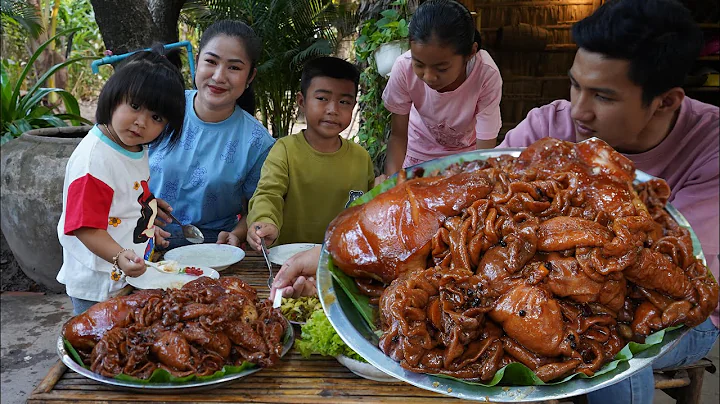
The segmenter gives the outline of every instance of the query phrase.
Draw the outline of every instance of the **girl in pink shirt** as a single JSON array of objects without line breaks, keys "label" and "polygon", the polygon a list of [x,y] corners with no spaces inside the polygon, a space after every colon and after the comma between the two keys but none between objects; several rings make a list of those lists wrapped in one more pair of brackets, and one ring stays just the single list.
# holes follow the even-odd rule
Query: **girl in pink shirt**
[{"label": "girl in pink shirt", "polygon": [[383,93],[384,106],[392,113],[392,124],[384,174],[390,175],[405,167],[448,155],[476,149],[494,147],[501,124],[499,104],[502,90],[502,80],[498,68],[488,53],[479,49],[480,37],[474,27],[472,16],[464,6],[454,1],[428,0],[417,9],[410,23],[410,50],[398,58],[393,65],[389,81]]}]

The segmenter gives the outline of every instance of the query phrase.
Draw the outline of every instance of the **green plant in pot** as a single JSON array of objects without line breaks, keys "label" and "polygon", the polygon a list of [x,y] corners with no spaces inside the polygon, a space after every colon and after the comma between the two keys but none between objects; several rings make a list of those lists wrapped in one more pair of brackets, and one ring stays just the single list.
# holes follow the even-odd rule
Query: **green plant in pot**
[{"label": "green plant in pot", "polygon": [[364,24],[361,30],[359,38],[355,42],[358,59],[365,60],[372,59],[376,69],[381,76],[385,76],[389,73],[396,58],[409,49],[407,40],[409,32],[407,18],[407,0],[398,0],[390,4],[394,7],[381,12],[382,18],[377,21],[371,20]]},{"label": "green plant in pot", "polygon": [[[389,72],[395,59],[408,49],[407,0],[398,0],[392,3],[392,8],[381,12],[382,19],[377,20],[371,19],[365,22],[361,28],[359,37],[355,42],[355,55],[358,62],[367,64],[367,68],[361,72],[359,101],[360,105],[360,125],[355,140],[368,151],[373,161],[376,175],[383,172],[384,159],[386,151],[386,146],[391,124],[391,113],[385,109],[382,99],[382,93],[387,83],[386,72],[378,72],[377,63],[379,51],[386,65],[385,69]],[[387,52],[384,47],[395,48],[393,52]]]},{"label": "green plant in pot", "polygon": [[[25,93],[21,92],[23,83],[31,70],[34,63],[49,44],[59,37],[79,30],[81,28],[74,28],[60,32],[41,45],[31,56],[27,64],[16,80],[11,80],[7,73],[6,66],[3,66],[0,76],[1,98],[1,114],[0,118],[2,134],[0,138],[0,145],[32,129],[68,126],[67,120],[76,126],[83,123],[90,124],[88,120],[81,117],[77,100],[72,94],[63,89],[42,87],[49,77],[62,68],[71,64],[92,57],[80,57],[69,59],[53,66],[38,79]],[[53,93],[60,97],[60,103],[53,105],[46,105],[44,102],[47,96]],[[62,102],[65,112],[61,111],[59,107]]]}]

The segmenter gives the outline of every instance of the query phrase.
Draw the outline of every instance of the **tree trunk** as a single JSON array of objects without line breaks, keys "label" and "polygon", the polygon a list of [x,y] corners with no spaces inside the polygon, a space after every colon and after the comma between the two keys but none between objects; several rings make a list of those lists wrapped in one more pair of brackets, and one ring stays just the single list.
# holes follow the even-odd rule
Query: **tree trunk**
[{"label": "tree trunk", "polygon": [[152,18],[159,31],[159,41],[165,44],[169,43],[178,42],[178,22],[181,9],[186,0],[147,0]]},{"label": "tree trunk", "polygon": [[178,30],[177,26],[180,10],[185,0],[90,0],[95,13],[95,18],[103,38],[106,48],[112,51],[116,55],[122,54],[139,49],[148,47],[155,42],[171,43],[178,41]]}]

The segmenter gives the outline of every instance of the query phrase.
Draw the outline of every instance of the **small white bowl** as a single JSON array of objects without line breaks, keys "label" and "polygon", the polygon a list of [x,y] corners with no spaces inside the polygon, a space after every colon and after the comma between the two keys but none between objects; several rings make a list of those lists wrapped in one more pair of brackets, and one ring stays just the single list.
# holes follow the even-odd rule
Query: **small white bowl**
[{"label": "small white bowl", "polygon": [[386,374],[369,363],[361,362],[343,355],[339,355],[335,358],[353,373],[364,378],[380,382],[395,382],[399,380]]}]

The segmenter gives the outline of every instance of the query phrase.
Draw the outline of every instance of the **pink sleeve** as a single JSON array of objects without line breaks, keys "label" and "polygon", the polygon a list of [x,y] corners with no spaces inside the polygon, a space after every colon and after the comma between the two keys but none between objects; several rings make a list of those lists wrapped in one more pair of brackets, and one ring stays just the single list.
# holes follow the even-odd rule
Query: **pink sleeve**
[{"label": "pink sleeve", "polygon": [[545,110],[552,106],[543,106],[545,107],[535,108],[530,111],[525,119],[518,124],[515,128],[507,132],[503,141],[497,148],[522,147],[526,147],[540,139],[549,136],[549,123],[548,119],[545,115]]},{"label": "pink sleeve", "polygon": [[[718,207],[720,203],[720,177],[717,171],[717,162],[718,156],[716,153],[713,159],[700,166],[689,180],[686,186],[675,192],[670,202],[675,208],[679,210],[689,223],[699,239],[708,267],[717,281],[719,279],[720,263],[720,236],[718,232],[720,225],[718,215]],[[712,320],[716,327],[720,327],[718,316],[720,308],[720,303],[711,316]]]},{"label": "pink sleeve", "polygon": [[64,231],[65,235],[72,235],[74,231],[83,227],[102,229],[107,229],[110,209],[114,192],[113,189],[104,182],[96,178],[90,174],[87,174],[74,180],[68,187],[67,196],[65,218]]},{"label": "pink sleeve", "polygon": [[494,71],[492,76],[488,80],[483,90],[484,93],[478,101],[476,109],[476,124],[475,128],[476,134],[476,138],[480,140],[488,140],[497,138],[499,132],[502,126],[500,108],[500,104],[502,93],[502,79],[498,71]]},{"label": "pink sleeve", "polygon": [[410,61],[405,59],[405,55],[401,55],[396,59],[391,71],[389,80],[383,92],[382,96],[384,103],[386,109],[392,113],[400,115],[409,115],[412,105],[412,101],[410,96],[407,75],[407,65]]},{"label": "pink sleeve", "polygon": [[695,232],[699,239],[706,259],[715,276],[718,277],[718,254],[720,254],[720,235],[718,231],[720,224],[718,216],[718,207],[720,203],[720,176],[717,171],[717,154],[714,154],[714,161],[708,161],[704,164],[699,165],[684,187],[675,192],[670,203],[683,214]]}]

